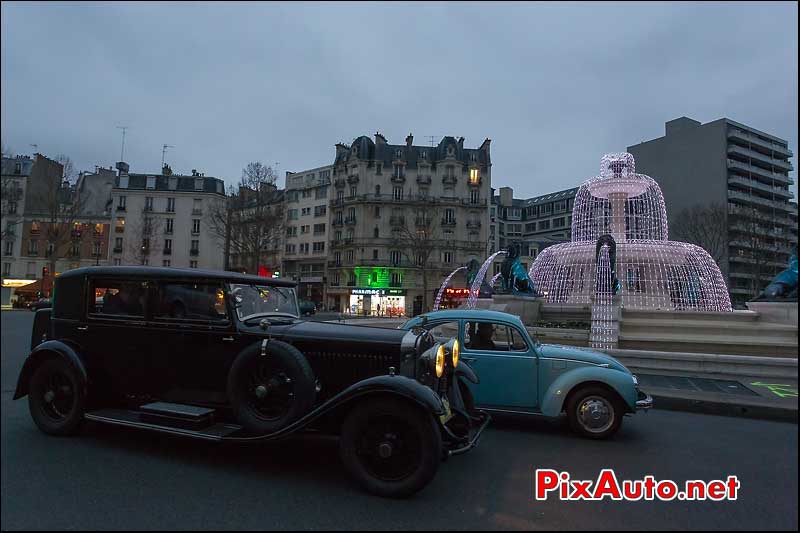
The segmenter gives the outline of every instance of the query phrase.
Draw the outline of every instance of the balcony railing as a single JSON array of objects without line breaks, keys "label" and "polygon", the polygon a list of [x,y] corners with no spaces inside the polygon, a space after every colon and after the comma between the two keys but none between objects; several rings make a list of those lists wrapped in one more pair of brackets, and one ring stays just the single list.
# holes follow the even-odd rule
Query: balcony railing
[{"label": "balcony railing", "polygon": [[172,249],[170,248],[164,248],[162,252],[164,256],[165,255],[171,255],[172,253]]},{"label": "balcony railing", "polygon": [[441,223],[442,226],[455,226],[456,224],[456,219],[452,219],[442,218]]},{"label": "balcony railing", "polygon": [[744,131],[733,129],[728,130],[728,138],[736,138],[748,141],[752,144],[755,144],[767,149],[780,153],[789,157],[793,156],[793,152],[789,149],[775,142],[773,142],[762,139],[756,135]]},{"label": "balcony railing", "polygon": [[793,198],[793,192],[784,187],[779,187],[771,185],[739,175],[731,174],[728,179],[729,183],[740,185],[740,186],[754,189],[768,193],[778,195],[787,198]]},{"label": "balcony railing", "polygon": [[193,208],[192,211],[192,215],[196,215],[201,216],[203,212],[201,208]]},{"label": "balcony railing", "polygon": [[727,161],[728,168],[736,169],[742,172],[756,174],[765,179],[773,179],[782,183],[792,184],[793,182],[792,178],[785,174],[771,171],[758,166],[728,158]]},{"label": "balcony railing", "polygon": [[123,249],[122,247],[115,246],[113,249],[113,253],[122,253]]},{"label": "balcony railing", "polygon": [[116,207],[116,211],[126,211],[126,206],[122,206],[118,205]]},{"label": "balcony railing", "polygon": [[430,185],[432,181],[432,180],[431,176],[417,176],[416,181],[418,185]]},{"label": "balcony railing", "polygon": [[415,219],[415,225],[418,227],[427,227],[431,225],[432,221],[432,219],[425,217],[418,217],[416,218]]},{"label": "balcony railing", "polygon": [[339,219],[337,219],[332,222],[332,226],[337,227],[342,227],[344,223],[343,220]]},{"label": "balcony railing", "polygon": [[191,249],[190,251],[190,255],[193,256],[198,256],[199,254],[199,249]]},{"label": "balcony railing", "polygon": [[346,219],[345,217],[344,223],[347,225],[355,225],[356,223],[356,217],[347,217]]},{"label": "balcony railing", "polygon": [[480,221],[474,220],[468,220],[466,226],[470,229],[477,229],[481,228],[482,224]]},{"label": "balcony railing", "polygon": [[457,182],[457,177],[455,176],[444,176],[442,179],[442,183],[446,185],[455,185]]},{"label": "balcony railing", "polygon": [[750,203],[754,203],[763,206],[784,210],[788,210],[789,206],[787,201],[780,201],[764,198],[748,193],[738,191],[728,190],[728,197],[738,199]]},{"label": "balcony railing", "polygon": [[353,184],[357,184],[359,181],[359,176],[357,175],[351,175],[347,177],[347,183],[353,185]]},{"label": "balcony railing", "polygon": [[407,181],[405,175],[401,175],[399,176],[393,175],[390,179],[391,182],[397,184],[403,184]]}]

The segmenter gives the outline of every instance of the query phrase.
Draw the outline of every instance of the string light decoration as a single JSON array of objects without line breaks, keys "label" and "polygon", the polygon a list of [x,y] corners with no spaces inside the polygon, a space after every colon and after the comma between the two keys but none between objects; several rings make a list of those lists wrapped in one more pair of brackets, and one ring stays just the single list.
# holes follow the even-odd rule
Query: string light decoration
[{"label": "string light decoration", "polygon": [[603,155],[600,175],[589,179],[581,186],[575,198],[570,242],[544,248],[530,267],[529,274],[539,293],[549,303],[591,304],[598,299],[596,278],[598,270],[595,257],[596,242],[602,235],[612,235],[616,243],[616,274],[620,284],[619,294],[622,307],[645,310],[649,309],[728,312],[732,310],[726,285],[719,268],[709,254],[699,246],[668,240],[668,223],[663,195],[657,183],[646,175],[636,174],[634,157],[627,152]]}]

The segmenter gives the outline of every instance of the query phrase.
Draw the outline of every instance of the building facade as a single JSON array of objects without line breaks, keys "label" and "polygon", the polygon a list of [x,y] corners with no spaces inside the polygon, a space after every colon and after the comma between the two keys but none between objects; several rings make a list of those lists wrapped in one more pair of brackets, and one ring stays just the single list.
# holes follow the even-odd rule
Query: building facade
[{"label": "building facade", "polygon": [[332,176],[333,181],[330,205],[327,308],[351,313],[390,315],[414,315],[430,308],[442,279],[452,271],[474,259],[482,261],[488,253],[488,219],[491,184],[490,140],[486,139],[477,149],[464,148],[464,138],[443,137],[437,146],[414,146],[412,134],[407,137],[405,144],[389,144],[383,135],[377,132],[373,138],[359,136],[351,145],[337,144]]},{"label": "building facade", "polygon": [[36,153],[32,159],[24,156],[3,159],[3,305],[11,304],[16,292],[25,293],[35,282],[40,281],[35,293],[48,294],[52,276],[73,268],[106,263],[109,233],[109,207],[112,171],[81,174],[75,184],[62,181],[64,169],[61,164]]},{"label": "building facade", "polygon": [[300,298],[314,302],[320,309],[326,300],[326,262],[329,250],[329,203],[333,166],[329,165],[300,172],[286,172],[285,194],[286,208],[285,239],[281,277],[292,279],[298,283],[298,294]]},{"label": "building facade", "polygon": [[209,217],[212,210],[218,209],[226,201],[224,183],[221,179],[206,176],[194,170],[190,176],[173,174],[167,165],[160,174],[144,174],[130,173],[128,164],[120,161],[117,165],[118,172],[111,194],[111,237],[109,258],[112,265],[142,265],[223,270],[224,252],[223,240],[209,228]]},{"label": "building facade", "polygon": [[726,118],[702,124],[685,116],[665,123],[665,136],[628,147],[628,152],[635,156],[637,171],[651,176],[661,187],[667,207],[670,226],[676,224],[676,219],[685,209],[716,204],[725,207],[724,245],[719,262],[735,307],[742,308],[746,302],[757,296],[775,275],[787,266],[790,255],[797,251],[797,203],[793,200],[794,194],[789,188],[795,181],[788,173],[794,169],[789,159],[794,156],[785,140]]}]

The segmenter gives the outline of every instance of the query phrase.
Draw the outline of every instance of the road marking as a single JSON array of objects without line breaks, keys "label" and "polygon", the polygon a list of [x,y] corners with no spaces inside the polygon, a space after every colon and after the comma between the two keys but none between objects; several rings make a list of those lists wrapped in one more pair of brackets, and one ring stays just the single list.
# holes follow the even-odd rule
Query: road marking
[{"label": "road marking", "polygon": [[787,384],[780,384],[756,382],[749,383],[754,386],[766,387],[771,392],[781,398],[798,398],[798,392],[797,387]]}]

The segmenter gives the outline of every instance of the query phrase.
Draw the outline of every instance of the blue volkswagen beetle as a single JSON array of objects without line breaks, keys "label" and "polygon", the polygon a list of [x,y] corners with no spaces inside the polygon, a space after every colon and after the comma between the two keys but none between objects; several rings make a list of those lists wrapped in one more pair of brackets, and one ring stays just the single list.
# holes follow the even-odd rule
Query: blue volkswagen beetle
[{"label": "blue volkswagen beetle", "polygon": [[420,328],[430,331],[435,339],[445,341],[456,337],[461,345],[460,357],[478,376],[480,383],[465,385],[461,392],[467,405],[491,411],[556,417],[565,412],[571,427],[579,435],[599,439],[611,436],[619,429],[624,415],[652,407],[652,398],[638,389],[638,380],[627,368],[610,356],[592,350],[575,347],[541,344],[530,336],[518,316],[496,311],[455,309],[418,315],[402,325],[402,329]]}]

